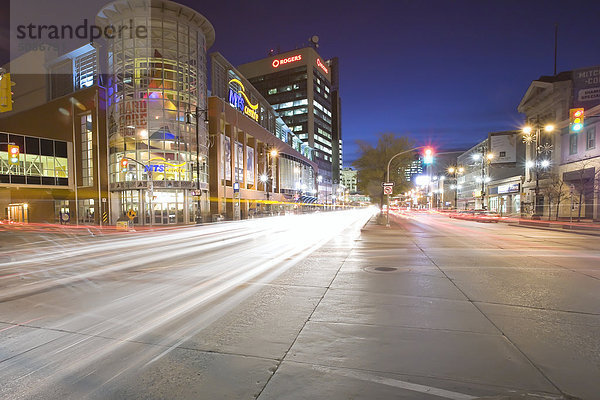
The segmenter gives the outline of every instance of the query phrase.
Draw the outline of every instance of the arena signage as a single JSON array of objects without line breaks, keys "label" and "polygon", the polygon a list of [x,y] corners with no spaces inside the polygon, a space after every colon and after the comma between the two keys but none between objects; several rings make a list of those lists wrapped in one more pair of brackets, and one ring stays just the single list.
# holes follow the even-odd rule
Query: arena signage
[{"label": "arena signage", "polygon": [[161,157],[154,157],[149,160],[149,162],[157,162],[152,164],[145,165],[146,172],[156,172],[160,173],[171,172],[181,172],[181,173],[185,172],[185,161],[179,164],[169,163],[165,158]]},{"label": "arena signage", "polygon": [[229,83],[229,102],[233,107],[237,109],[241,112],[255,121],[258,122],[259,116],[257,111],[258,107],[258,103],[252,104],[246,95],[244,86],[242,82],[237,79],[232,79]]}]

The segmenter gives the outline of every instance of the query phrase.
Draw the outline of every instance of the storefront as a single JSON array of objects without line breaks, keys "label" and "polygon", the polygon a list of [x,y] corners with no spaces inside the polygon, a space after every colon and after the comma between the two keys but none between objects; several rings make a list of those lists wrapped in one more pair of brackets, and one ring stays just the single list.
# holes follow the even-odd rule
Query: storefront
[{"label": "storefront", "polygon": [[[18,223],[109,224],[106,138],[104,106],[104,88],[92,86],[33,108],[0,118],[0,219]],[[8,144],[19,149],[19,153],[15,160],[8,153]]]},{"label": "storefront", "polygon": [[500,213],[503,215],[515,215],[521,212],[520,182],[514,182],[508,183],[494,185],[490,185],[489,190],[489,210],[495,212]]}]

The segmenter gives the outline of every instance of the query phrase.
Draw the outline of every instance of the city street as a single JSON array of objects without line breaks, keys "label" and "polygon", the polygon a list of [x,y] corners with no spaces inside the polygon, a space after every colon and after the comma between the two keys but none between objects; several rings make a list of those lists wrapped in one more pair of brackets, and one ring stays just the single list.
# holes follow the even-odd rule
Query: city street
[{"label": "city street", "polygon": [[355,210],[268,218],[127,234],[65,236],[41,233],[35,245],[28,245],[16,236],[0,242],[0,399],[346,399],[540,399],[600,399],[600,253],[594,236],[450,219],[438,214],[419,212],[392,215],[392,228],[374,224],[374,209]]}]

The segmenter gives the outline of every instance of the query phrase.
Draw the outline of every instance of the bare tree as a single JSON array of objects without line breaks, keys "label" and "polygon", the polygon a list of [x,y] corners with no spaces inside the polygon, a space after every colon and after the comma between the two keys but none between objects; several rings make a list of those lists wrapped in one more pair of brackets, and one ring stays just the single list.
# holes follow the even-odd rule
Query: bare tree
[{"label": "bare tree", "polygon": [[578,196],[578,210],[577,221],[580,222],[581,218],[581,212],[583,206],[584,208],[591,199],[586,198],[586,192],[590,193],[590,182],[592,186],[591,191],[593,197],[594,187],[595,183],[600,175],[600,171],[597,168],[599,164],[598,157],[584,157],[584,158],[577,162],[573,163],[576,168],[576,170],[570,172],[574,178],[572,182],[573,187]]},{"label": "bare tree", "polygon": [[552,173],[548,176],[549,182],[541,191],[542,195],[548,199],[548,220],[551,220],[552,208],[552,204],[554,203],[556,207],[555,219],[558,220],[559,216],[560,205],[562,201],[567,199],[569,197],[565,191],[567,185],[560,177],[559,173]]}]

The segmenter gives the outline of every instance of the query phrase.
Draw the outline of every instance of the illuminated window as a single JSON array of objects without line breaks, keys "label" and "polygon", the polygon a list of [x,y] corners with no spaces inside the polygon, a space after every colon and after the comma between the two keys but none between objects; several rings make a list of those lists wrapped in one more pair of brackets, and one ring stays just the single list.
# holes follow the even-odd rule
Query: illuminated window
[{"label": "illuminated window", "polygon": [[95,49],[78,57],[74,61],[74,70],[75,86],[76,90],[92,86],[94,83],[94,79],[97,72],[97,54]]},{"label": "illuminated window", "polygon": [[92,124],[92,118],[91,114],[81,116],[81,154],[82,176],[82,182],[83,186],[93,186],[93,157]]}]

